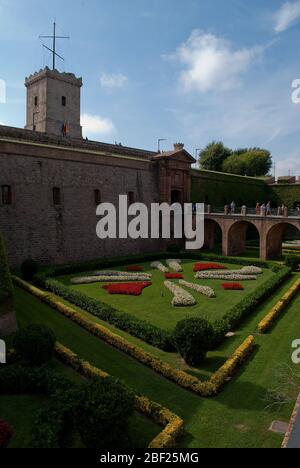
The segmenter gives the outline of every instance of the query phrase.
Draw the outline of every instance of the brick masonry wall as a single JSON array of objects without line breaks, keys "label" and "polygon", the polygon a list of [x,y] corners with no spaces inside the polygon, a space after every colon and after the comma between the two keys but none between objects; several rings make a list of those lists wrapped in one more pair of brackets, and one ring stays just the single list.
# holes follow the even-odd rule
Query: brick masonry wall
[{"label": "brick masonry wall", "polygon": [[[0,230],[5,238],[10,264],[14,267],[20,265],[23,260],[32,257],[45,264],[74,262],[98,258],[156,251],[162,247],[161,241],[141,240],[99,240],[96,235],[96,225],[99,219],[96,215],[96,206],[94,198],[94,190],[101,190],[101,202],[111,202],[117,204],[119,194],[126,194],[131,191],[135,193],[135,201],[145,202],[148,206],[152,202],[159,201],[159,194],[156,165],[148,160],[122,158],[108,155],[52,146],[0,140],[0,185],[12,185],[13,201],[12,206],[4,206],[0,199]],[[53,187],[60,187],[62,196],[62,206],[53,206]]]}]

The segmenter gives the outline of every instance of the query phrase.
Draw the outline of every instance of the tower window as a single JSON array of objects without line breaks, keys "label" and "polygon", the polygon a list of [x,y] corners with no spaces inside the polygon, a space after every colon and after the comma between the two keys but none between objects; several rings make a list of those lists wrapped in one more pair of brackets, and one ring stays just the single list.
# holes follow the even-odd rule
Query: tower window
[{"label": "tower window", "polygon": [[61,205],[61,192],[60,188],[54,187],[53,190],[53,204],[56,206]]},{"label": "tower window", "polygon": [[38,105],[38,98],[36,95],[34,98],[34,104],[36,108]]},{"label": "tower window", "polygon": [[2,186],[2,204],[5,205],[11,205],[12,203],[12,193],[11,186],[7,185],[3,185],[5,186]]},{"label": "tower window", "polygon": [[64,96],[62,96],[62,106],[65,107],[66,107],[66,97]]},{"label": "tower window", "polygon": [[101,194],[100,190],[96,189],[95,191],[94,189],[94,200],[96,205],[99,206],[97,205],[101,204]]}]

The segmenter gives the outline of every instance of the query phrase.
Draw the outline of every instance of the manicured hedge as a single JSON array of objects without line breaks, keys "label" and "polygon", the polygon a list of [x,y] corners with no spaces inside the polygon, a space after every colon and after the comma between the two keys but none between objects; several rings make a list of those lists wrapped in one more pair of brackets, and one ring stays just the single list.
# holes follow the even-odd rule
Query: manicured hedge
[{"label": "manicured hedge", "polygon": [[[174,447],[176,440],[182,433],[184,423],[181,418],[166,408],[142,395],[135,395],[135,407],[138,412],[151,419],[159,425],[163,427],[163,429],[150,443],[148,447],[154,449],[160,449]],[[109,374],[81,359],[69,349],[58,343],[56,344],[56,355],[64,364],[69,366],[77,372],[86,378],[96,378],[105,379],[109,377]]]},{"label": "manicured hedge", "polygon": [[280,271],[259,287],[251,294],[225,314],[224,321],[228,323],[228,331],[236,327],[242,323],[251,313],[253,313],[262,302],[267,299],[290,277],[291,273],[291,269],[286,267],[280,269]]},{"label": "manicured hedge", "polygon": [[258,325],[258,329],[260,333],[266,333],[273,325],[277,319],[285,310],[294,298],[298,293],[300,289],[300,280],[297,280],[293,285],[283,296],[273,308],[269,312]]},{"label": "manicured hedge", "polygon": [[129,314],[120,311],[110,306],[95,299],[90,298],[80,292],[72,290],[58,281],[53,279],[46,280],[46,281],[39,281],[44,288],[48,290],[97,317],[138,338],[154,346],[166,351],[171,351],[175,349],[172,341],[172,337],[170,333],[164,330],[154,326],[145,321],[135,318]]},{"label": "manicured hedge", "polygon": [[[75,265],[69,265],[46,270],[35,277],[35,282],[45,289],[52,292],[106,322],[148,343],[165,351],[175,351],[172,333],[168,332],[145,321],[134,317],[127,313],[119,311],[113,307],[91,298],[77,291],[72,290],[54,278],[56,276],[74,274],[99,268],[112,268],[118,266],[160,260],[170,258],[168,253],[161,254],[151,254],[122,258],[107,259]],[[181,259],[202,260],[212,262],[223,262],[246,266],[254,266],[271,269],[276,275],[269,280],[228,312],[222,320],[216,321],[213,325],[215,332],[215,348],[221,344],[228,332],[237,326],[255,310],[257,306],[270,296],[290,275],[291,270],[274,263],[261,261],[257,259],[247,259],[186,251],[176,255]]]},{"label": "manicured hedge", "polygon": [[45,367],[35,368],[25,367],[17,365],[11,365],[0,370],[0,394],[21,395],[26,394],[47,395],[51,400],[51,405],[45,409],[40,410],[36,416],[33,429],[31,445],[34,448],[60,448],[63,444],[63,440],[65,435],[67,424],[72,415],[73,409],[78,399],[80,392],[80,388],[74,384],[61,374]]}]

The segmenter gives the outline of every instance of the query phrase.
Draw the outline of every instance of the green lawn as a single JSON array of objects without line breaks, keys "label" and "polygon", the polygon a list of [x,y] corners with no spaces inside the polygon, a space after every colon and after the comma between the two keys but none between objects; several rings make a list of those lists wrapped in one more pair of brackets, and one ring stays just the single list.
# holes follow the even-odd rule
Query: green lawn
[{"label": "green lawn", "polygon": [[[237,447],[241,448],[252,447],[264,448],[281,447],[282,436],[267,431],[273,420],[289,420],[293,405],[288,405],[279,411],[264,412],[266,404],[264,400],[266,392],[272,383],[275,369],[281,363],[290,363],[292,340],[299,338],[300,320],[300,296],[295,300],[269,335],[256,337],[258,348],[256,353],[248,364],[241,371],[224,389],[218,397],[204,400],[170,382],[121,352],[107,345],[61,315],[22,290],[16,289],[16,302],[18,319],[21,326],[38,322],[50,326],[56,333],[58,340],[92,363],[124,381],[131,387],[166,406],[185,419],[186,433],[180,442],[180,446],[198,448]],[[255,332],[257,324],[270,308],[297,278],[295,274],[292,279],[267,303],[256,312],[233,339],[228,340],[218,352],[212,354],[203,367],[205,372],[210,372],[250,333]]]},{"label": "green lawn", "polygon": [[[187,261],[183,263],[184,275],[185,280],[199,284],[210,286],[215,290],[216,298],[211,299],[196,292],[188,289],[198,302],[196,306],[183,308],[173,307],[171,303],[173,296],[171,292],[164,286],[164,274],[151,268],[149,263],[143,264],[144,271],[153,274],[152,281],[152,286],[144,289],[141,296],[110,295],[102,287],[104,283],[96,283],[85,285],[71,285],[70,279],[76,276],[88,276],[88,274],[73,275],[65,277],[58,277],[58,279],[71,288],[85,294],[90,297],[111,305],[120,310],[128,313],[138,318],[145,320],[154,325],[168,330],[172,330],[176,327],[177,322],[187,317],[203,317],[213,322],[217,319],[222,318],[226,312],[273,275],[271,271],[266,269],[263,274],[258,276],[256,281],[244,281],[243,283],[245,290],[232,292],[223,290],[221,286],[224,281],[208,280],[195,280],[193,269],[195,261]],[[241,269],[239,265],[223,264],[230,269]]]}]

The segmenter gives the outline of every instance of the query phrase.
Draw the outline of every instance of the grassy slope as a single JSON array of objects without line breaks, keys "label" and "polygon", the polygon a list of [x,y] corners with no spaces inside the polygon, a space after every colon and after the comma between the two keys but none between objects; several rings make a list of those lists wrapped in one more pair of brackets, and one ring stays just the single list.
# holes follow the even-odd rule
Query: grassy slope
[{"label": "grassy slope", "polygon": [[[193,270],[194,262],[186,262],[183,264],[184,272],[184,278],[188,281],[209,286],[215,290],[217,297],[212,300],[194,291],[190,291],[197,301],[197,305],[186,308],[174,308],[171,304],[173,294],[164,287],[164,276],[161,272],[151,269],[149,263],[143,264],[145,272],[153,273],[152,286],[144,290],[141,296],[137,297],[131,296],[109,295],[102,287],[102,283],[97,283],[86,285],[78,285],[70,287],[100,301],[110,304],[118,309],[140,318],[160,327],[171,330],[175,327],[177,322],[189,316],[200,316],[212,321],[222,317],[231,307],[238,303],[261,284],[271,277],[273,273],[269,270],[265,270],[263,274],[259,276],[256,281],[244,281],[243,284],[246,290],[232,293],[222,289],[221,285],[224,281],[207,280],[195,281]],[[76,275],[67,277],[63,277],[62,280],[65,284],[70,284],[69,280]],[[242,267],[236,265],[224,264],[230,269],[238,269]],[[85,274],[77,275],[77,276],[85,276]]]},{"label": "grassy slope", "polygon": [[[186,433],[180,444],[185,447],[280,447],[282,436],[268,432],[268,428],[274,419],[288,420],[292,409],[291,405],[278,412],[264,412],[265,405],[264,397],[271,383],[274,369],[280,363],[290,361],[292,340],[299,337],[296,332],[300,327],[300,317],[299,313],[300,297],[296,299],[270,335],[257,337],[259,348],[251,362],[229,383],[218,397],[210,400],[203,400],[173,384],[122,353],[106,345],[31,296],[17,288],[16,301],[20,326],[36,322],[42,322],[52,327],[60,341],[68,346],[92,363],[120,378],[133,388],[168,407],[185,419]],[[206,366],[209,371],[218,366],[220,360],[224,354],[228,354],[244,336],[254,331],[259,320],[295,279],[295,275],[274,297],[257,312],[234,339],[228,341],[218,353],[210,358]]]}]

